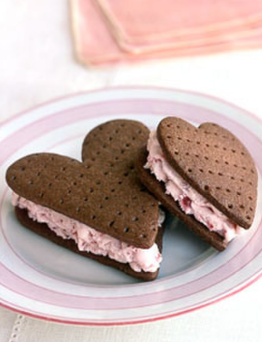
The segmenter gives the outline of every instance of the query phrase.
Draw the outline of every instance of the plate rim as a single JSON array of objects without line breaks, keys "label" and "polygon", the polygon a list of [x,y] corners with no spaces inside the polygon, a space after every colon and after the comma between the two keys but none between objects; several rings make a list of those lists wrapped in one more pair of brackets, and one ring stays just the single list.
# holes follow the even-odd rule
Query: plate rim
[{"label": "plate rim", "polygon": [[128,91],[137,90],[146,90],[175,92],[188,94],[208,98],[215,101],[219,102],[234,108],[241,111],[249,116],[251,116],[256,120],[260,121],[262,125],[262,118],[255,113],[244,108],[234,103],[219,97],[212,94],[179,88],[164,87],[151,85],[147,86],[133,85],[131,86],[125,85],[118,86],[102,87],[85,91],[77,91],[72,93],[66,94],[52,98],[48,100],[42,101],[40,103],[30,106],[23,110],[19,111],[15,114],[14,114],[0,122],[0,128],[5,125],[21,116],[40,108],[58,102],[80,96],[96,94],[97,93],[113,91],[119,91],[124,90]]}]

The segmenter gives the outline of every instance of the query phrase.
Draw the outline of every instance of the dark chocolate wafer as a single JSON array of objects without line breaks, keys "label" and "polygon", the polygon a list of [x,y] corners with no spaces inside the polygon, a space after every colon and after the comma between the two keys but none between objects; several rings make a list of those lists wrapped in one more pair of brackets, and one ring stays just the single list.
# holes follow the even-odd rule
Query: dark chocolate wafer
[{"label": "dark chocolate wafer", "polygon": [[99,169],[96,164],[87,165],[70,158],[56,154],[42,153],[27,156],[15,162],[7,171],[7,182],[15,193],[35,203],[49,208],[57,212],[88,225],[97,230],[112,236],[122,241],[141,248],[148,248],[152,246],[157,235],[159,210],[157,201],[151,195],[141,190],[141,184],[135,182],[133,178],[122,175],[121,180],[111,172],[106,173],[100,165]]},{"label": "dark chocolate wafer", "polygon": [[257,171],[253,160],[249,152],[237,137],[224,128],[214,123],[203,123],[197,128],[189,123],[181,119],[173,117],[169,117],[162,120],[158,126],[157,131],[158,139],[166,159],[178,174],[211,203],[235,223],[244,228],[249,228],[253,221],[255,213],[257,197]]},{"label": "dark chocolate wafer", "polygon": [[83,142],[82,149],[82,161],[103,164],[103,167],[108,167],[113,169],[113,173],[116,170],[122,169],[127,172],[133,169],[134,161],[136,160],[138,151],[141,146],[146,143],[149,135],[149,129],[139,121],[119,119],[103,123],[91,130],[86,136]]}]

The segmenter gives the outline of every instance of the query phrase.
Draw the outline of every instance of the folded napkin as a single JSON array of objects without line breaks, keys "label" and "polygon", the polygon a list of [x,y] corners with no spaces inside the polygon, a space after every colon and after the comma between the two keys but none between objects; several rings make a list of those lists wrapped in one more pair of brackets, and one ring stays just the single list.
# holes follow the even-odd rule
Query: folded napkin
[{"label": "folded napkin", "polygon": [[73,29],[77,58],[83,63],[96,66],[119,62],[132,62],[150,59],[187,56],[204,54],[236,49],[257,48],[262,46],[262,0],[243,1],[239,0],[197,0],[193,1],[187,0],[163,0],[155,2],[148,0],[71,0],[72,8]]}]

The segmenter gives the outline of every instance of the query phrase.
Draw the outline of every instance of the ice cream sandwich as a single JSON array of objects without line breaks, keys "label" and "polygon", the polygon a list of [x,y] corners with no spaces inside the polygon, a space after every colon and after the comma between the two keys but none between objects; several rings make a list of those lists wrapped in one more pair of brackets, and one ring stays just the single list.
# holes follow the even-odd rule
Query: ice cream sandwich
[{"label": "ice cream sandwich", "polygon": [[147,192],[137,176],[134,166],[134,159],[140,147],[146,143],[150,131],[139,122],[124,120],[116,120],[99,126],[87,135],[83,147],[84,163],[68,157],[51,153],[42,153],[25,156],[12,164],[7,170],[6,179],[9,186],[13,191],[13,203],[17,217],[24,226],[59,245],[67,248],[77,253],[118,269],[132,276],[142,280],[152,280],[157,277],[161,261],[162,238],[163,230],[161,226],[164,218],[159,209],[158,201]]},{"label": "ice cream sandwich", "polygon": [[167,117],[160,122],[156,131],[151,131],[147,146],[142,149],[136,165],[142,182],[169,211],[179,218],[195,233],[218,250],[222,251],[227,247],[229,242],[246,229],[251,227],[255,215],[257,198],[257,185],[258,179],[256,167],[249,152],[239,139],[226,129],[214,123],[204,123],[197,127],[179,118],[173,117]]}]

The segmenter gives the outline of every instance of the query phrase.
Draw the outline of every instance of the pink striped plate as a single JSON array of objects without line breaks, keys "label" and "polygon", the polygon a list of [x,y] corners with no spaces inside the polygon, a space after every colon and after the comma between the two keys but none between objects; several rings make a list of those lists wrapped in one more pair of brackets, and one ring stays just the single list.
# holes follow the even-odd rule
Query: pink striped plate
[{"label": "pink striped plate", "polygon": [[117,271],[78,256],[36,236],[25,229],[16,221],[10,201],[11,193],[4,180],[6,168],[16,159],[32,152],[50,151],[65,154],[80,159],[81,143],[87,132],[99,123],[116,118],[126,118],[140,120],[151,128],[155,127],[162,117],[169,115],[178,116],[197,124],[206,121],[219,123],[235,133],[247,146],[254,158],[260,176],[262,171],[261,151],[262,147],[262,123],[259,118],[243,110],[221,100],[200,94],[168,89],[148,88],[118,88],[78,94],[50,102],[18,115],[2,124],[0,128],[0,174],[2,180],[0,184],[0,303],[6,307],[39,318],[73,324],[94,325],[112,325],[131,324],[154,321],[186,313],[214,303],[243,289],[259,278],[262,268],[262,231],[261,180],[259,175],[259,191],[258,208],[252,229],[233,241],[225,252],[218,253],[194,236],[173,217],[168,217],[167,229],[164,241],[164,259],[159,277],[156,281],[149,283],[141,283]]}]

